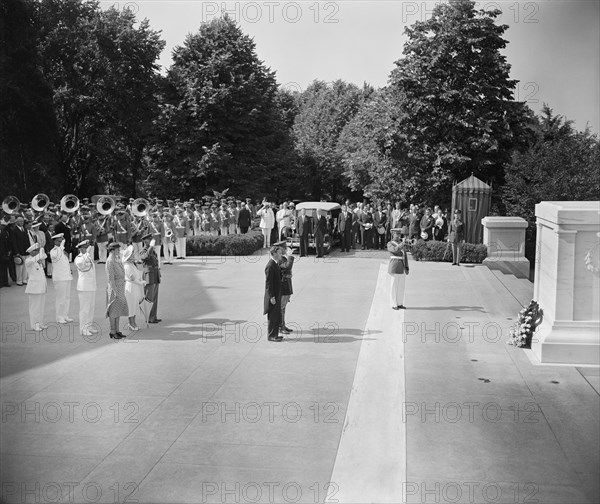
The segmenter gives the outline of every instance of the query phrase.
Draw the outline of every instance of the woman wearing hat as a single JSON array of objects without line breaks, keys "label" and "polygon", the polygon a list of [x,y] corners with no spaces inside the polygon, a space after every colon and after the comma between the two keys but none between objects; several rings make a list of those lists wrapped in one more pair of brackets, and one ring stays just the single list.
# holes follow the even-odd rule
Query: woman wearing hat
[{"label": "woman wearing hat", "polygon": [[28,295],[29,299],[29,307],[30,323],[33,330],[40,331],[47,328],[43,321],[45,304],[45,295],[47,288],[47,282],[44,270],[44,266],[46,255],[44,250],[40,248],[39,243],[35,243],[27,249],[28,255],[25,260],[25,264],[29,277],[25,291]]},{"label": "woman wearing hat", "polygon": [[114,339],[118,339],[126,337],[119,330],[119,317],[129,315],[127,301],[125,297],[125,272],[120,256],[120,244],[117,242],[113,242],[108,245],[107,249],[109,253],[105,266],[107,282],[107,302],[106,315],[110,320],[110,337]]},{"label": "woman wearing hat", "polygon": [[404,297],[406,276],[409,272],[408,260],[403,241],[401,239],[401,228],[395,228],[391,230],[392,236],[392,240],[387,244],[387,248],[391,255],[388,267],[388,273],[391,277],[391,284],[390,288],[391,300],[391,305],[394,310],[404,309]]},{"label": "woman wearing hat", "polygon": [[142,272],[139,270],[134,261],[135,251],[133,245],[129,245],[123,255],[123,260],[125,279],[125,295],[127,303],[129,315],[129,322],[125,329],[133,331],[140,330],[136,323],[135,318],[139,310],[139,304],[144,296],[144,287],[146,283],[142,278]]},{"label": "woman wearing hat", "polygon": [[460,266],[460,258],[463,244],[465,240],[464,238],[465,234],[464,228],[464,224],[462,220],[462,214],[461,210],[457,209],[454,212],[454,217],[450,223],[448,241],[451,244],[453,256],[453,261],[452,265]]}]

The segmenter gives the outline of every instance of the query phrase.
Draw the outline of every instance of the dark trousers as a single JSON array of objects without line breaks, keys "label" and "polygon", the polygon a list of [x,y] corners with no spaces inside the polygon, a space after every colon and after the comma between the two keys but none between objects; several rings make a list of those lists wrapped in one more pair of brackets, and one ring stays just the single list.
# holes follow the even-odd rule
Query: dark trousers
[{"label": "dark trousers", "polygon": [[282,298],[278,297],[275,304],[269,303],[269,307],[267,315],[268,321],[268,338],[274,338],[278,337],[281,318],[281,299]]},{"label": "dark trousers", "polygon": [[13,282],[16,282],[16,266],[13,258],[11,256],[11,258],[8,263],[8,270],[11,278]]},{"label": "dark trousers", "polygon": [[308,255],[308,242],[309,244],[308,234],[302,234],[304,235],[300,235],[300,256],[304,256]]},{"label": "dark trousers", "polygon": [[159,284],[147,284],[145,287],[145,297],[153,303],[148,319],[150,321],[156,320],[157,318],[158,298]]},{"label": "dark trousers", "polygon": [[0,261],[0,286],[7,286],[9,285],[8,278],[8,274],[9,260],[4,260]]},{"label": "dark trousers", "polygon": [[321,233],[315,233],[315,239],[316,253],[317,257],[322,257],[324,254],[324,235]]},{"label": "dark trousers", "polygon": [[248,227],[240,226],[240,230],[242,234],[246,234],[248,231]]},{"label": "dark trousers", "polygon": [[375,234],[376,243],[375,241],[375,248],[378,248],[383,250],[386,246],[387,241],[386,240],[386,233],[380,235],[377,231]]},{"label": "dark trousers", "polygon": [[365,229],[363,232],[363,248],[373,249],[373,230],[372,228],[370,229]]},{"label": "dark trousers", "polygon": [[342,235],[342,250],[349,251],[352,245],[352,236],[351,229],[345,229]]}]

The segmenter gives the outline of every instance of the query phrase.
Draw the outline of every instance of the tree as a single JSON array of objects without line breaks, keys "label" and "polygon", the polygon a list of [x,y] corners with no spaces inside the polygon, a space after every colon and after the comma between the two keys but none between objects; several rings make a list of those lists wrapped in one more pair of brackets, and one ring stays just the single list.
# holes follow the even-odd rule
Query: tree
[{"label": "tree", "polygon": [[397,139],[390,149],[391,156],[410,159],[415,179],[425,179],[430,202],[448,198],[452,181],[464,178],[472,173],[499,186],[504,182],[503,165],[508,162],[514,149],[521,148],[527,140],[527,125],[530,114],[525,104],[513,101],[513,94],[517,81],[509,78],[510,66],[500,51],[507,45],[502,36],[508,26],[494,24],[501,11],[475,10],[475,2],[467,0],[450,0],[449,4],[440,4],[435,7],[431,18],[405,29],[408,40],[403,49],[403,58],[398,61],[390,77],[390,91],[402,98],[404,113],[396,117]]},{"label": "tree", "polygon": [[300,159],[301,169],[304,179],[309,182],[308,192],[316,199],[324,195],[330,200],[343,193],[345,182],[343,176],[344,166],[341,154],[337,147],[338,140],[345,126],[357,112],[363,100],[373,92],[372,88],[366,84],[362,90],[355,85],[338,80],[329,85],[321,81],[314,81],[298,98],[298,110],[293,127],[296,150]]},{"label": "tree", "polygon": [[134,14],[128,9],[117,11],[114,7],[102,12],[97,1],[67,0],[46,0],[38,4],[39,42],[43,73],[54,91],[53,102],[59,128],[59,172],[64,192],[89,194],[101,190],[135,193],[134,185],[142,167],[142,154],[154,112],[157,71],[156,62],[164,45],[157,32],[150,30],[148,22],[143,20],[137,28]]},{"label": "tree", "polygon": [[588,128],[581,133],[573,129],[572,122],[559,115],[555,115],[546,104],[536,122],[536,139],[525,152],[514,154],[512,161],[506,168],[506,183],[502,189],[502,198],[509,215],[517,215],[527,220],[529,224],[527,231],[527,247],[528,257],[533,258],[536,231],[535,220],[535,205],[541,201],[566,200],[597,200],[599,196],[600,176],[598,169],[600,162],[600,144],[597,136],[592,134]]},{"label": "tree", "polygon": [[0,30],[1,36],[0,57],[0,157],[2,161],[3,191],[6,195],[15,195],[22,201],[27,201],[40,191],[53,197],[57,196],[59,183],[55,176],[57,160],[57,149],[58,131],[52,101],[52,90],[39,69],[40,63],[40,56],[37,45],[34,4],[27,0],[3,0],[0,9]]},{"label": "tree", "polygon": [[292,147],[284,123],[285,119],[277,106],[277,85],[274,73],[263,64],[256,54],[254,41],[243,33],[231,18],[224,16],[202,25],[197,33],[188,35],[183,45],[173,50],[173,64],[169,70],[163,91],[163,100],[156,124],[157,136],[149,158],[150,168],[149,189],[154,195],[172,191],[187,197],[205,193],[209,189],[231,187],[233,194],[242,190],[257,192],[269,190],[282,172]]}]

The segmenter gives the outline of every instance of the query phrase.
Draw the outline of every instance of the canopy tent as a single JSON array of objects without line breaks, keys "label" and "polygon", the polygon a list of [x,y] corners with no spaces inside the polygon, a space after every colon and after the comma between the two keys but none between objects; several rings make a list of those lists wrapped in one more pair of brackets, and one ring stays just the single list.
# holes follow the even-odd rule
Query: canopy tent
[{"label": "canopy tent", "polygon": [[465,226],[465,241],[468,243],[483,243],[483,226],[480,220],[489,215],[491,204],[491,199],[492,187],[471,174],[471,176],[459,183],[453,184],[452,197],[452,216],[455,209],[460,209]]}]

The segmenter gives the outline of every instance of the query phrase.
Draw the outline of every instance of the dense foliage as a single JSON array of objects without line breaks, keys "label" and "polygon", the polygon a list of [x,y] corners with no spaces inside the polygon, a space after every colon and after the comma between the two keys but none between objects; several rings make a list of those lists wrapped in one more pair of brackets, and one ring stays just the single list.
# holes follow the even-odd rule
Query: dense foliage
[{"label": "dense foliage", "polygon": [[[411,253],[413,258],[419,261],[452,262],[452,251],[449,243],[440,241],[429,241],[419,240],[411,246]],[[460,262],[463,263],[482,263],[487,256],[487,247],[482,244],[478,244],[464,243],[462,248]]]},{"label": "dense foliage", "polygon": [[251,230],[247,233],[221,236],[196,236],[187,239],[187,255],[192,256],[222,256],[245,255],[251,255],[256,251],[262,248],[263,244],[263,233],[259,230]]}]

